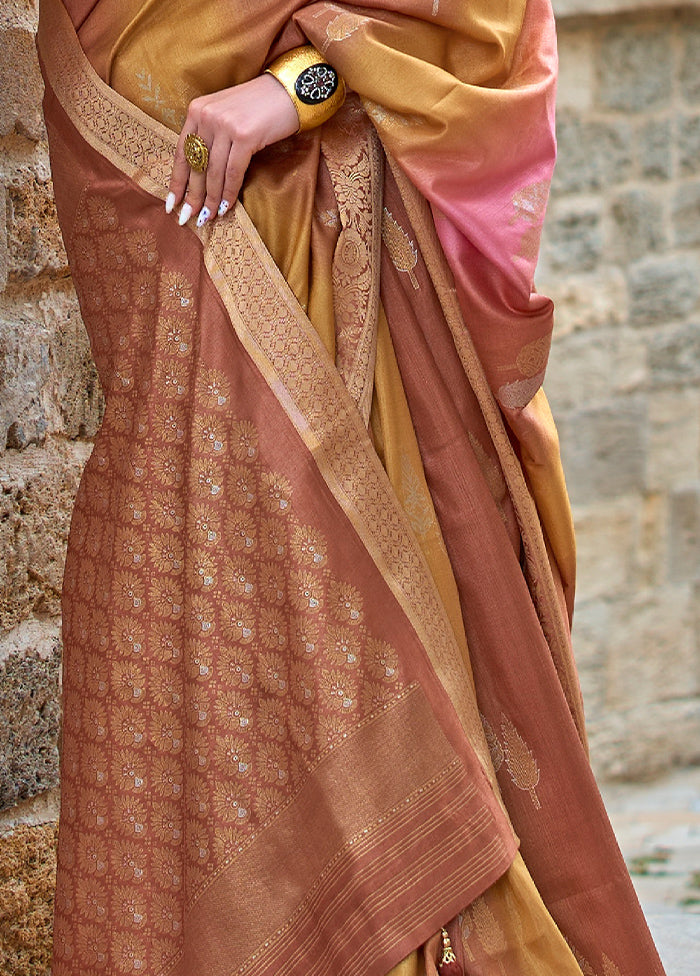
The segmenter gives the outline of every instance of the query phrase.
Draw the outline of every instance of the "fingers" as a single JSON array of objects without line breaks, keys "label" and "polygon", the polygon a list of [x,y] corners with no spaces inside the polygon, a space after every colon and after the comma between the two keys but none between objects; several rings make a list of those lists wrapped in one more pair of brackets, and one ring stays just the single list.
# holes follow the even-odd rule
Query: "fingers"
[{"label": "fingers", "polygon": [[171,213],[183,198],[187,185],[190,170],[184,155],[184,145],[185,133],[183,129],[176,148],[172,173],[165,205],[166,213]]},{"label": "fingers", "polygon": [[230,158],[234,151],[234,147],[229,137],[224,133],[218,133],[211,148],[209,165],[206,172],[206,195],[203,201],[203,205],[198,212],[197,226],[201,226],[218,213],[224,194],[225,181]]},{"label": "fingers", "polygon": [[188,135],[197,133],[208,147],[211,145],[211,136],[202,124],[202,116],[206,103],[206,99],[195,99],[190,104],[185,123],[179,137],[175,152],[172,172],[165,204],[166,213],[171,213],[178,205],[182,203],[178,219],[179,225],[184,225],[189,219],[193,212],[199,212],[206,193],[206,174],[193,170],[187,160],[185,153],[185,142]]},{"label": "fingers", "polygon": [[241,189],[244,177],[251,159],[251,154],[233,145],[230,152],[225,171],[224,178],[217,211],[219,216],[223,216],[237,199]]},{"label": "fingers", "polygon": [[167,213],[171,213],[177,205],[181,203],[187,190],[191,172],[190,167],[186,159],[184,150],[185,140],[189,133],[198,131],[199,117],[199,107],[196,99],[190,105],[185,123],[179,137],[175,152],[173,166],[165,208]]},{"label": "fingers", "polygon": [[[170,213],[180,204],[179,221],[184,224],[195,214],[200,227],[215,216],[224,214],[236,201],[253,154],[271,143],[292,135],[298,130],[298,119],[294,106],[285,89],[272,76],[262,75],[255,79],[222,91],[194,99],[190,104],[186,121],[177,143],[165,211]],[[208,167],[204,173],[191,170],[185,155],[185,138],[190,133],[198,135],[209,149]]]},{"label": "fingers", "polygon": [[[177,145],[168,196],[166,200],[166,212],[171,213],[175,207],[182,203],[178,218],[179,225],[184,226],[194,214],[197,218],[197,226],[201,227],[219,211],[230,162],[234,149],[231,138],[225,131],[217,130],[211,119],[202,117],[207,113],[198,113],[191,111]],[[196,132],[209,148],[208,166],[204,172],[193,170],[187,161],[184,150],[185,138],[191,132]],[[230,197],[229,203],[235,200],[250,157],[237,167],[240,172],[240,179],[235,189],[235,195]],[[197,129],[187,126],[194,126],[194,116],[201,115]]]},{"label": "fingers", "polygon": [[192,216],[196,216],[197,227],[201,227],[216,215],[223,216],[237,199],[251,157],[251,153],[230,139],[224,132],[215,137],[211,146],[208,166],[205,173],[194,172],[187,167],[187,178],[184,190],[180,190],[181,184],[174,182],[179,174],[174,169],[172,187],[175,183],[176,189],[170,192],[177,194],[172,206],[183,201],[178,220],[181,226],[187,223]]}]

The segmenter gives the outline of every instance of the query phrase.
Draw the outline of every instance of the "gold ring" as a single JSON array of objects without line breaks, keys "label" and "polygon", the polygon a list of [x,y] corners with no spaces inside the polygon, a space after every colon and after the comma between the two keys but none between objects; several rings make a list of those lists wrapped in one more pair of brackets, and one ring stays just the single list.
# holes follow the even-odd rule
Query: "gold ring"
[{"label": "gold ring", "polygon": [[191,169],[197,172],[204,172],[208,166],[209,156],[209,151],[207,146],[203,139],[198,135],[190,133],[186,137],[184,147],[184,155]]}]

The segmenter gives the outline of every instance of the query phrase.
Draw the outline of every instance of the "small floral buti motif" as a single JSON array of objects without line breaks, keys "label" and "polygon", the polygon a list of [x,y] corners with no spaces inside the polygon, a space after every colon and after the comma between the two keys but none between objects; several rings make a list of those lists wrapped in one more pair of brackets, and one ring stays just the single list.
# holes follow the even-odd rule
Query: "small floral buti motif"
[{"label": "small floral buti motif", "polygon": [[541,804],[537,794],[536,789],[540,781],[540,768],[535,756],[513,723],[504,715],[502,719],[501,727],[503,751],[507,768],[513,782],[519,789],[529,793],[535,809],[540,810]]},{"label": "small floral buti motif", "polygon": [[521,190],[514,194],[512,201],[514,213],[510,221],[510,225],[523,223],[527,225],[521,236],[520,243],[517,251],[514,255],[514,260],[521,259],[530,262],[536,261],[539,251],[541,232],[549,196],[550,182],[546,180],[529,184]]},{"label": "small floral buti motif", "polygon": [[325,52],[332,43],[343,41],[347,39],[364,25],[369,22],[369,18],[354,13],[349,11],[341,11],[329,20],[326,27],[326,39],[321,50]]},{"label": "small floral buti motif", "polygon": [[547,179],[529,184],[514,194],[512,198],[513,207],[515,212],[511,219],[511,224],[519,220],[523,220],[535,226],[540,226],[544,218],[549,195],[550,183]]},{"label": "small floral buti motif", "polygon": [[415,291],[421,287],[414,271],[418,262],[418,253],[415,245],[388,209],[384,207],[384,215],[382,225],[382,238],[394,265],[398,271],[407,274]]},{"label": "small floral buti motif", "polygon": [[413,466],[408,455],[403,455],[401,459],[401,496],[402,504],[414,532],[421,538],[426,536],[435,525],[436,521],[433,506],[423,479]]},{"label": "small floral buti motif", "polygon": [[545,369],[549,355],[551,340],[550,336],[548,335],[539,338],[523,346],[519,352],[516,359],[516,366],[523,376],[530,378],[536,376]]}]

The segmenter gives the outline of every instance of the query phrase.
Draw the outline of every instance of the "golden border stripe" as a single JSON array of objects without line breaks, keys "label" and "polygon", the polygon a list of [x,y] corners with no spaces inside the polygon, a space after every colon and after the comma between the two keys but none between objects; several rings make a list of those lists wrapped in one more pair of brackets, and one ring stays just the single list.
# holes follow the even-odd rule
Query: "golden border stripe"
[{"label": "golden border stripe", "polygon": [[[410,869],[397,876],[394,885],[379,889],[369,896],[364,897],[361,911],[345,913],[342,934],[334,942],[339,950],[344,944],[351,944],[357,935],[366,925],[366,913],[378,914],[396,901],[396,892],[410,885],[409,878],[424,878],[429,868],[435,871],[449,866],[464,846],[458,838],[452,837],[449,842],[434,846],[421,857],[410,864]],[[333,911],[327,910],[325,914],[314,917],[314,928],[302,943],[298,944],[292,963],[299,963],[313,956],[313,943],[319,939],[317,929],[323,930],[324,925],[351,900],[351,895],[371,881],[373,876],[371,872],[353,886],[344,885],[342,898],[333,901]],[[414,919],[419,922],[429,913],[442,905],[449,880],[458,878],[460,890],[465,891],[465,864],[459,861],[459,866],[450,873],[442,871],[438,894],[433,889],[421,900],[412,900],[411,906],[419,906]],[[491,867],[494,855],[501,856],[503,843],[496,837],[488,848],[475,854],[468,863],[470,871],[466,873],[468,882],[472,882]],[[273,974],[280,964],[279,955],[268,962],[258,959],[270,967]],[[394,918],[400,919],[402,928],[410,918],[404,907]],[[402,847],[410,846],[411,838],[402,838]],[[288,944],[283,943],[281,949],[288,950]],[[423,841],[423,831],[416,835]],[[242,968],[237,973],[243,974],[248,971]],[[381,929],[386,930],[386,921]],[[386,856],[382,850],[382,860]],[[285,962],[291,961],[286,957]]]},{"label": "golden border stripe", "polygon": [[[412,862],[403,873],[395,875],[391,885],[386,885],[363,897],[362,905],[354,912],[348,909],[352,894],[371,882],[374,872],[366,874],[352,886],[344,882],[341,866],[337,871],[336,886],[342,887],[343,898],[333,900],[333,913],[347,906],[342,933],[336,933],[333,947],[337,955],[346,945],[350,945],[366,926],[367,914],[383,918],[382,926],[364,945],[371,941],[374,952],[384,946],[387,950],[391,948],[398,933],[409,931],[440,911],[446,900],[461,904],[468,889],[490,875],[495,865],[499,864],[506,852],[502,840],[496,836],[485,849],[477,851],[466,863],[459,856],[464,846],[463,838],[453,835],[448,841],[435,845],[421,857]],[[291,942],[282,940],[276,953],[272,953],[267,947],[236,972],[236,976],[246,976],[251,972],[273,975],[317,957],[314,947],[323,938],[324,924],[331,919],[328,911],[322,915],[310,916],[306,926],[312,930],[301,940],[295,940],[294,951],[290,956]],[[329,969],[320,968],[319,972],[354,973],[353,963],[362,956],[364,946],[359,946],[350,961],[345,962],[342,971],[334,966]],[[424,843],[425,837],[420,824],[412,834],[402,836],[401,847],[410,847],[413,841]],[[439,885],[422,893],[427,870],[440,873]],[[389,906],[402,905],[388,920],[382,914]],[[409,905],[399,900],[409,889],[413,893]],[[314,974],[316,968],[310,967],[306,971]],[[356,868],[352,865],[347,865],[349,873]],[[380,855],[384,863],[386,856],[383,850]],[[325,966],[332,964],[326,955]]]},{"label": "golden border stripe", "polygon": [[[337,884],[337,876],[342,869],[342,862],[357,858],[375,851],[382,841],[388,842],[393,837],[397,838],[390,846],[381,848],[381,862],[375,862],[372,869],[364,873],[361,879],[355,879],[353,884],[343,885],[341,898],[333,902],[334,911],[348,901],[355,890],[370,883],[387,862],[393,863],[393,857],[408,845],[405,831],[423,810],[436,806],[449,793],[455,792],[447,779],[457,771],[449,767],[441,773],[442,783],[431,782],[424,787],[424,803],[411,805],[410,798],[405,801],[408,815],[392,820],[383,832],[370,832],[365,836],[359,835],[364,844],[351,844],[353,848],[335,863],[333,874],[327,876],[325,884],[306,897],[299,907],[296,915],[304,914],[318,922],[323,920],[324,915],[319,915],[316,909],[329,901],[327,889]],[[464,828],[464,835],[454,839],[452,843],[464,843],[465,838],[472,842],[493,823],[490,813],[483,807]],[[432,828],[439,829],[445,812],[438,808],[427,821],[421,821],[421,839],[424,843]],[[431,848],[422,858],[412,862],[412,868],[434,863],[435,849]],[[292,918],[275,936],[284,938],[293,921]]]}]

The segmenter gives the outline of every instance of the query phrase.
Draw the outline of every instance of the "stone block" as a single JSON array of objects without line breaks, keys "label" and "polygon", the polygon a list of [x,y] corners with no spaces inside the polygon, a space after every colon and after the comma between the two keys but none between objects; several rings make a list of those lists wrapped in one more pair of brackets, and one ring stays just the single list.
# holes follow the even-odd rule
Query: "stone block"
[{"label": "stone block", "polygon": [[609,605],[603,600],[594,600],[588,601],[582,598],[579,590],[576,602],[573,626],[573,647],[582,690],[585,712],[589,723],[599,715],[605,706],[606,686],[605,663],[607,652],[607,636],[609,632]]},{"label": "stone block", "polygon": [[43,84],[37,60],[33,31],[19,27],[0,28],[0,136],[6,136],[14,132],[33,141],[38,141],[45,135],[41,107]]},{"label": "stone block", "polygon": [[627,121],[610,122],[592,119],[587,120],[569,111],[560,112],[557,126],[559,149],[559,157],[552,184],[553,196],[604,189],[625,182],[632,174],[634,163],[632,128]]},{"label": "stone block", "polygon": [[700,182],[684,183],[678,187],[673,200],[672,219],[673,232],[676,244],[682,247],[695,247],[700,246]]},{"label": "stone block", "polygon": [[673,390],[656,390],[649,397],[649,433],[646,482],[649,491],[667,491],[673,488],[700,481],[700,389],[687,387]]},{"label": "stone block", "polygon": [[[639,13],[643,10],[652,10],[675,9],[679,6],[679,0],[553,0],[553,9],[556,17],[565,22],[565,18],[588,18],[601,15],[607,18],[614,14],[633,13]],[[700,6],[700,0],[685,0],[683,7],[694,8]]]},{"label": "stone block", "polygon": [[594,86],[594,64],[593,51],[594,35],[592,31],[577,30],[563,31],[559,32],[559,74],[557,92],[557,105],[559,110],[570,109],[580,112],[588,111],[592,107]]},{"label": "stone block", "polygon": [[616,195],[611,202],[610,210],[611,222],[611,236],[609,257],[616,257],[624,264],[638,260],[651,252],[660,251],[665,243],[665,239],[662,204],[657,195],[649,190],[629,189]]},{"label": "stone block", "polygon": [[73,290],[67,283],[19,306],[8,301],[0,302],[0,455],[5,448],[22,449],[31,444],[40,444],[52,432],[74,437],[93,437],[99,424],[102,408],[102,397],[87,338]]},{"label": "stone block", "polygon": [[606,664],[607,680],[607,708],[621,712],[656,703],[689,700],[697,697],[700,691],[694,628],[694,611],[693,588],[689,585],[666,585],[648,590],[636,590],[626,596],[624,601],[616,601],[611,613],[608,659]]},{"label": "stone block", "polygon": [[664,494],[657,492],[644,495],[641,499],[641,513],[634,566],[633,589],[658,587],[666,583],[666,566],[665,562],[667,521],[667,500]]},{"label": "stone block", "polygon": [[8,452],[0,461],[0,550],[5,556],[0,562],[0,632],[11,630],[32,616],[49,617],[60,613],[60,593],[71,510],[80,475],[90,450],[89,445],[50,441],[45,448],[31,447],[22,452]]},{"label": "stone block", "polygon": [[47,409],[42,397],[42,391],[50,382],[51,374],[49,350],[50,338],[47,328],[37,321],[31,306],[23,309],[19,317],[15,306],[4,303],[0,306],[0,456],[6,447],[20,449],[32,444],[44,443],[48,428]]},{"label": "stone block", "polygon": [[666,772],[674,766],[689,766],[700,762],[700,702],[685,699],[681,701],[659,703],[637,707],[621,712],[608,712],[604,716],[589,723],[588,727],[592,763],[597,776],[602,780],[642,781]]},{"label": "stone block", "polygon": [[603,240],[601,223],[602,213],[602,203],[598,201],[586,201],[579,203],[558,200],[553,203],[547,222],[547,233],[543,243],[545,254],[544,259],[549,267],[555,272],[577,273],[595,270],[602,256]]},{"label": "stone block", "polygon": [[555,304],[555,326],[557,336],[564,336],[577,331],[590,331],[601,328],[621,326],[626,320],[628,299],[626,279],[622,271],[611,265],[601,266],[592,273],[574,275],[555,273],[546,267],[547,246],[544,247],[542,262],[537,275],[537,287],[543,293],[551,296]]},{"label": "stone block", "polygon": [[607,400],[612,396],[641,389],[647,382],[647,350],[643,335],[637,330],[615,325],[584,332],[580,331],[562,335],[557,332],[552,345],[545,387],[556,417],[571,411],[584,409],[591,404]]},{"label": "stone block", "polygon": [[33,826],[21,826],[0,838],[0,917],[2,921],[2,938],[0,942],[0,972],[5,976],[49,976],[52,950],[53,903],[56,880],[56,824],[46,824]]},{"label": "stone block", "polygon": [[0,28],[22,28],[35,32],[38,25],[38,0],[5,0],[0,7]]},{"label": "stone block", "polygon": [[697,652],[697,669],[698,679],[700,682],[700,583],[695,583],[693,589],[694,621],[695,640]]},{"label": "stone block", "polygon": [[7,215],[6,194],[4,186],[0,183],[0,294],[5,290],[9,275],[9,252],[7,226]]},{"label": "stone block", "polygon": [[655,118],[641,125],[638,135],[638,158],[642,177],[646,179],[666,181],[672,178],[674,169],[673,142],[670,120],[666,119],[659,119]]},{"label": "stone block", "polygon": [[4,835],[17,827],[25,825],[33,826],[50,823],[55,823],[59,820],[60,804],[60,788],[56,787],[30,799],[22,802],[4,811],[0,811],[0,836]]},{"label": "stone block", "polygon": [[645,401],[639,396],[613,399],[604,405],[578,411],[560,418],[559,425],[563,461],[572,502],[576,505],[589,505],[595,502],[623,495],[633,495],[641,493],[644,487],[647,418]]},{"label": "stone block", "polygon": [[678,155],[679,169],[682,176],[697,175],[700,171],[700,115],[682,116],[678,122]]},{"label": "stone block", "polygon": [[651,381],[656,386],[678,388],[700,382],[700,322],[664,330],[651,338],[649,349],[649,364]]},{"label": "stone block", "polygon": [[697,68],[700,63],[700,23],[696,17],[691,14],[685,17],[681,25],[681,35],[683,46],[683,54],[681,68],[681,84],[684,97],[688,103],[700,103],[700,73]]},{"label": "stone block", "polygon": [[685,318],[696,310],[700,296],[700,264],[694,256],[665,255],[641,260],[630,267],[628,277],[630,297],[630,320],[633,325],[643,326],[657,324],[667,324],[675,319]]},{"label": "stone block", "polygon": [[671,101],[674,63],[672,46],[671,25],[667,20],[660,23],[634,24],[625,23],[612,28],[604,34],[599,45],[597,61],[598,93],[597,103],[602,109],[624,112],[644,112],[669,105]]},{"label": "stone block", "polygon": [[[58,739],[60,714],[59,695],[60,650],[58,625],[37,624],[18,629],[3,640],[0,651],[0,809],[6,809],[55,787],[58,782]],[[13,645],[20,648],[8,652]]]},{"label": "stone block", "polygon": [[695,486],[673,492],[669,499],[668,573],[670,580],[681,582],[692,580],[700,580],[700,484]]},{"label": "stone block", "polygon": [[10,281],[27,281],[43,273],[49,273],[54,276],[65,276],[68,272],[67,259],[57,219],[52,182],[33,166],[19,166],[6,180],[8,230],[9,234],[9,249],[8,276]]},{"label": "stone block", "polygon": [[75,294],[71,288],[65,289],[53,289],[42,296],[38,303],[38,311],[50,337],[49,350],[51,368],[47,386],[42,391],[43,401],[49,405],[48,410],[50,429],[64,434],[70,438],[94,438],[101,421],[104,403],[97,372]]},{"label": "stone block", "polygon": [[625,497],[588,506],[578,506],[575,511],[575,519],[577,543],[577,596],[585,605],[602,597],[610,598],[625,592],[629,585],[634,563],[641,516],[641,499]]}]

